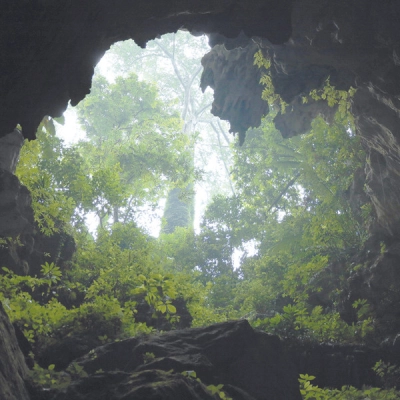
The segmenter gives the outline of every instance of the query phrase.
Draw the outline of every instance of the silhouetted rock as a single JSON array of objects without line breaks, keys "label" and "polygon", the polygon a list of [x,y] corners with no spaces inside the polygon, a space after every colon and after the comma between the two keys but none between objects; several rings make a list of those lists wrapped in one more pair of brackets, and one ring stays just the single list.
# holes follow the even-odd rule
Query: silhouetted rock
[{"label": "silhouetted rock", "polygon": [[[172,386],[185,387],[191,381],[176,373],[195,371],[198,378],[206,385],[227,384],[227,392],[234,394],[240,399],[275,400],[283,400],[300,399],[297,377],[297,371],[284,354],[281,342],[278,337],[253,330],[245,319],[213,325],[208,327],[173,331],[162,334],[124,340],[98,347],[82,358],[75,361],[91,376],[83,379],[65,393],[74,398],[93,398],[91,397],[78,397],[77,393],[89,393],[88,388],[96,388],[96,381],[103,382],[101,378],[96,376],[96,371],[105,371],[104,382],[110,379],[110,385],[101,389],[106,393],[114,393],[116,383],[113,377],[117,376],[121,378],[122,392],[129,381],[131,393],[139,393],[142,389],[145,397],[136,397],[142,399],[154,399],[146,390],[147,383],[141,383],[139,377],[148,376],[155,378],[152,387],[159,387],[157,379],[175,382]],[[197,399],[198,397],[180,397],[180,388],[173,399]],[[113,375],[112,371],[122,371],[126,375]],[[60,394],[55,400],[70,398]],[[144,384],[143,388],[134,388],[134,384]],[[174,371],[168,378],[167,371]],[[157,371],[165,371],[160,376]]]},{"label": "silhouetted rock", "polygon": [[28,369],[23,355],[18,345],[14,329],[7,316],[0,301],[0,400],[29,400],[29,395],[25,383],[28,376]]},{"label": "silhouetted rock", "polygon": [[180,374],[163,372],[158,370],[148,370],[134,373],[116,372],[109,372],[96,374],[71,385],[64,393],[56,395],[53,400],[147,400],[218,400],[219,396],[215,395],[211,395],[203,384],[191,378],[187,378]]},{"label": "silhouetted rock", "polygon": [[249,127],[258,127],[261,122],[261,117],[267,114],[269,110],[268,103],[261,98],[263,87],[260,83],[261,71],[258,67],[253,65],[254,61],[254,55],[259,48],[255,43],[251,43],[243,48],[235,48],[231,50],[227,50],[224,45],[217,45],[208,53],[203,57],[202,62],[204,69],[201,79],[201,87],[203,91],[209,86],[214,90],[214,99],[211,112],[222,119],[229,120],[231,126],[230,131],[241,135],[241,142],[243,142],[245,133]]},{"label": "silhouetted rock", "polygon": [[25,186],[21,185],[17,177],[7,170],[0,169],[0,237],[5,237],[16,236],[24,232],[31,231],[33,228],[33,211],[31,207],[31,197],[28,190]]}]

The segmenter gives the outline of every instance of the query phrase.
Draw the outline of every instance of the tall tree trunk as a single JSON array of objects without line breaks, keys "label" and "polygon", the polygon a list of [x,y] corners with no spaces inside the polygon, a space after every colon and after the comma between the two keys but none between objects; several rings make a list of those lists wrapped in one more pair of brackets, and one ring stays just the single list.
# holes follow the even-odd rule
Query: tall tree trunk
[{"label": "tall tree trunk", "polygon": [[[194,198],[193,185],[191,184],[185,189],[175,188],[169,191],[163,217],[164,219],[164,225],[162,229],[162,233],[173,233],[177,227],[192,227],[194,222]],[[182,199],[182,195],[187,192],[189,196],[185,196],[185,199]]]}]

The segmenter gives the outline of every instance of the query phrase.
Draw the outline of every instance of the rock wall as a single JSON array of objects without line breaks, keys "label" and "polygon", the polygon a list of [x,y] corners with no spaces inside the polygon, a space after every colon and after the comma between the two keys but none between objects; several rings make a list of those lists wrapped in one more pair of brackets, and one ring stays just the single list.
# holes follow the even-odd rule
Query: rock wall
[{"label": "rock wall", "polygon": [[203,91],[209,86],[214,90],[214,100],[211,112],[222,119],[230,121],[230,131],[234,133],[239,133],[240,142],[242,143],[245,137],[246,130],[250,127],[258,127],[261,123],[261,117],[269,112],[269,108],[268,103],[261,98],[262,94],[263,88],[259,83],[261,76],[261,72],[259,68],[253,65],[254,61],[254,56],[259,47],[254,43],[249,42],[248,38],[241,36],[245,43],[245,47],[234,48],[230,50],[226,49],[225,45],[217,45],[207,54],[203,57],[202,62],[204,69],[201,79],[201,87]]},{"label": "rock wall", "polygon": [[16,339],[14,329],[9,321],[0,301],[0,399],[9,400],[29,400],[29,395],[25,384],[25,380],[28,375],[28,369],[25,363],[25,359],[20,350]]},{"label": "rock wall", "polygon": [[19,181],[13,174],[17,164],[21,147],[22,147],[24,138],[19,130],[15,129],[14,131],[6,135],[0,136],[0,237],[15,236],[32,230],[33,214],[31,207],[31,199],[29,191]]},{"label": "rock wall", "polygon": [[248,36],[265,36],[275,43],[286,41],[290,35],[290,5],[293,0],[252,0],[250,9],[246,0],[205,0],[199,1],[165,0],[144,1],[116,0],[112,3],[106,0],[61,0],[54,2],[43,0],[31,1],[18,0],[11,2],[3,2],[0,6],[0,22],[1,30],[0,51],[2,55],[0,62],[0,132],[11,132],[19,122],[25,138],[34,138],[36,129],[44,115],[60,116],[70,102],[74,106],[89,92],[95,65],[114,42],[132,38],[141,46],[156,36],[183,28],[195,34],[202,32],[213,34],[212,44],[220,43],[227,37],[236,37],[242,30]]},{"label": "rock wall", "polygon": [[[96,349],[76,361],[89,375],[55,396],[51,400],[82,399],[114,400],[121,399],[171,400],[180,399],[190,400],[203,399],[216,399],[220,396],[213,396],[205,390],[204,385],[224,385],[223,390],[235,400],[301,400],[297,378],[298,372],[291,360],[286,357],[282,343],[278,337],[253,330],[246,320],[221,323],[202,328],[179,330],[157,335],[129,339],[105,345]],[[181,372],[195,372],[201,383],[190,377],[182,377]]]},{"label": "rock wall", "polygon": [[[16,130],[0,139],[0,237],[16,236],[31,233],[33,225],[33,212],[31,206],[31,198],[28,189],[22,185],[13,173],[19,156],[19,152],[24,140],[20,131]],[[14,329],[0,301],[0,399],[9,400],[26,400],[30,398],[25,382],[28,376],[28,369],[23,355],[18,344]],[[7,261],[2,252],[6,247],[2,244],[0,248],[0,268],[7,265]]]}]

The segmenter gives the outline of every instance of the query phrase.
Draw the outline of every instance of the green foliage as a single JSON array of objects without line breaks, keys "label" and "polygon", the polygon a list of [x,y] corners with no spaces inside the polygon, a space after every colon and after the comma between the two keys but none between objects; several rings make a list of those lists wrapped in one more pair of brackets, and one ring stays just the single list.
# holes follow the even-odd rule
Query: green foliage
[{"label": "green foliage", "polygon": [[55,371],[55,365],[51,364],[46,368],[42,368],[36,362],[30,372],[30,378],[33,384],[40,386],[40,390],[47,389],[54,389],[61,390],[66,388],[74,381],[88,376],[88,374],[84,371],[83,367],[79,365],[75,362],[72,362],[65,371],[59,372]]},{"label": "green foliage", "polygon": [[95,212],[103,225],[112,216],[115,222],[130,222],[136,217],[135,212],[145,204],[156,204],[168,191],[171,187],[184,187],[193,180],[193,167],[191,159],[190,138],[182,133],[182,120],[169,102],[161,101],[155,85],[140,81],[136,75],[132,74],[125,78],[117,78],[114,83],[110,83],[103,77],[99,76],[94,79],[91,93],[78,107],[79,120],[86,131],[86,139],[70,147],[65,146],[62,140],[56,137],[53,120],[45,117],[37,134],[37,140],[24,144],[16,174],[32,193],[35,220],[42,232],[48,235],[67,228],[70,221],[82,228],[85,216],[90,212]]},{"label": "green foliage", "polygon": [[41,269],[41,273],[43,277],[48,284],[50,286],[57,283],[61,279],[62,273],[59,267],[56,266],[53,262],[49,264],[48,262],[45,262]]},{"label": "green foliage", "polygon": [[[93,334],[102,342],[150,331],[149,327],[135,322],[138,304],[145,302],[150,306],[154,318],[165,318],[173,324],[179,320],[173,301],[179,297],[185,300],[197,326],[225,319],[224,315],[215,314],[209,306],[209,288],[213,285],[200,282],[188,274],[196,266],[181,259],[172,267],[171,258],[161,245],[136,228],[135,221],[143,205],[155,204],[173,188],[190,188],[193,177],[193,142],[196,134],[182,134],[183,122],[179,114],[176,99],[182,83],[176,75],[174,85],[169,82],[160,93],[154,84],[142,81],[130,71],[123,77],[118,77],[113,83],[98,75],[94,80],[91,93],[77,108],[80,122],[86,133],[86,139],[67,147],[55,134],[55,122],[50,117],[43,120],[37,140],[24,145],[18,170],[19,176],[32,192],[35,208],[35,219],[41,231],[48,235],[66,230],[74,236],[79,250],[68,269],[61,271],[55,264],[44,263],[41,277],[18,277],[10,272],[5,271],[2,299],[13,321],[23,326],[27,337],[39,348],[55,340],[57,335]],[[96,212],[101,224],[95,239],[88,235],[84,222],[90,212]],[[203,114],[204,106],[189,89],[184,101],[187,113],[192,115],[197,107]],[[176,45],[175,39],[160,53],[166,55],[172,49],[173,58],[185,49]],[[189,73],[190,86],[201,70],[192,73],[186,64],[181,74]],[[175,96],[165,94],[175,85]],[[181,271],[176,270],[178,263],[182,266]],[[198,59],[199,55],[194,53],[192,59]]]},{"label": "green foliage", "polygon": [[45,263],[42,267],[40,277],[18,276],[7,268],[3,268],[5,274],[0,276],[0,298],[12,321],[18,323],[25,335],[34,345],[37,351],[56,341],[58,336],[79,335],[90,335],[104,343],[120,338],[134,336],[140,333],[149,333],[154,329],[135,321],[138,304],[144,302],[149,305],[154,319],[164,318],[173,325],[181,319],[173,303],[176,298],[183,298],[194,319],[194,327],[225,320],[226,316],[217,314],[208,305],[209,287],[203,285],[193,277],[184,272],[172,272],[165,271],[171,260],[164,250],[161,243],[150,239],[132,223],[130,224],[114,224],[112,230],[100,230],[96,241],[84,234],[76,236],[78,250],[73,264],[68,270],[61,272],[60,268],[53,263]]},{"label": "green foliage", "polygon": [[[258,248],[257,255],[243,262],[240,270],[244,279],[236,284],[234,304],[238,305],[244,315],[257,315],[265,329],[287,335],[296,335],[320,340],[363,341],[372,328],[372,315],[364,316],[360,311],[358,321],[350,326],[343,322],[336,310],[336,302],[351,270],[351,258],[363,245],[367,237],[368,216],[365,212],[366,206],[357,210],[351,207],[347,193],[352,181],[354,172],[363,165],[365,155],[358,139],[352,132],[350,123],[337,114],[334,123],[329,126],[320,118],[314,120],[310,133],[285,140],[272,126],[272,117],[265,118],[261,129],[249,131],[244,146],[235,150],[235,166],[233,171],[237,185],[238,200],[225,201],[225,208],[219,210],[219,219],[230,226],[235,247],[246,242],[253,242]],[[324,308],[308,305],[310,296],[323,298]]]},{"label": "green foliage", "polygon": [[[261,128],[249,131],[245,145],[233,150],[234,165],[230,173],[236,184],[231,197],[216,196],[205,212],[199,233],[179,225],[189,225],[183,217],[185,199],[192,209],[194,167],[193,148],[197,133],[181,134],[191,127],[184,114],[188,112],[197,122],[203,112],[196,98],[185,93],[183,119],[178,113],[177,98],[185,82],[178,77],[160,93],[154,85],[140,80],[137,75],[126,71],[126,75],[111,82],[99,75],[94,79],[92,93],[78,107],[79,119],[87,134],[86,139],[68,148],[54,134],[54,120],[44,119],[37,141],[28,143],[23,148],[17,173],[32,192],[35,208],[35,219],[41,231],[48,235],[67,230],[74,235],[78,249],[71,266],[63,270],[53,263],[44,263],[40,277],[18,276],[5,267],[0,278],[0,298],[12,321],[18,323],[38,351],[61,336],[76,335],[91,335],[102,343],[153,331],[151,327],[136,321],[138,306],[144,304],[149,307],[154,320],[163,319],[174,325],[180,318],[173,301],[183,299],[193,319],[193,326],[201,326],[240,316],[253,316],[253,325],[275,334],[328,342],[364,342],[372,332],[374,316],[367,302],[361,298],[352,304],[358,319],[352,324],[345,324],[337,311],[338,299],[352,270],[351,258],[365,243],[371,206],[363,203],[357,210],[349,203],[349,191],[355,170],[363,167],[365,156],[348,114],[352,92],[338,92],[327,79],[324,87],[307,95],[303,101],[327,101],[330,106],[337,106],[339,111],[330,127],[321,117],[314,120],[310,133],[285,140],[273,127],[273,114],[263,119]],[[141,207],[148,204],[154,205],[168,194],[170,198],[165,216],[169,227],[156,239],[149,237],[136,224]],[[311,384],[312,377],[302,375],[300,379],[303,398],[377,398],[385,393],[390,397],[392,392],[344,388],[340,391],[321,389]],[[263,69],[264,99],[272,104],[274,111],[284,112],[287,105],[275,94],[268,60],[260,52],[255,55],[255,64]],[[65,384],[51,366],[44,370],[35,367],[36,381],[48,387]],[[83,221],[90,211],[97,214],[100,225],[95,238],[88,234]],[[173,39],[161,53],[176,61],[176,54],[182,51]],[[221,385],[211,385],[207,388],[222,399],[228,399]],[[382,364],[377,367],[378,373],[388,376],[398,371]],[[85,372],[76,364],[69,372],[70,377],[78,377]],[[127,67],[124,52],[128,50],[120,46],[122,66]],[[145,352],[143,362],[151,362],[156,355]],[[164,44],[150,45],[154,52]],[[249,246],[254,248],[254,255],[247,254]]]},{"label": "green foliage", "polygon": [[300,374],[299,383],[300,381],[300,392],[304,400],[324,400],[328,399],[347,400],[394,400],[399,398],[399,392],[394,389],[387,390],[376,388],[364,388],[360,390],[350,386],[344,386],[340,389],[334,389],[320,388],[311,384],[311,382],[316,377],[305,374]]},{"label": "green foliage", "polygon": [[52,171],[60,164],[63,157],[63,146],[62,141],[55,136],[54,125],[53,120],[45,116],[37,132],[37,140],[31,141],[26,141],[21,150],[19,162],[16,170],[16,174],[22,183],[30,190],[32,198],[32,206],[34,213],[34,218],[39,228],[45,235],[49,236],[58,231],[67,229],[68,224],[74,212],[76,205],[74,199],[62,190],[57,190],[57,178]]},{"label": "green foliage", "polygon": [[[350,117],[351,100],[357,90],[351,87],[348,91],[336,90],[335,87],[330,84],[330,80],[328,76],[325,82],[324,88],[320,89],[315,89],[311,91],[309,97],[316,101],[323,100],[327,102],[330,107],[338,106],[338,111],[342,118]],[[309,99],[306,95],[303,99],[303,103],[307,103]]]},{"label": "green foliage", "polygon": [[[217,385],[208,385],[206,386],[208,391],[213,395],[217,394],[221,400],[232,400],[232,398],[230,397],[222,390],[224,385],[223,384],[219,384]],[[185,371],[181,373],[184,376],[195,379],[196,380],[201,383],[202,383],[200,379],[198,377],[197,379],[197,374],[196,372],[192,370],[193,371]]]},{"label": "green foliage", "polygon": [[372,330],[372,321],[370,317],[367,318],[360,315],[357,322],[349,325],[342,320],[338,312],[324,313],[321,306],[314,307],[310,312],[304,303],[294,303],[283,307],[283,311],[267,318],[257,320],[252,323],[256,328],[261,328],[267,332],[279,335],[285,337],[296,337],[305,340],[312,340],[320,342],[362,342],[365,338]]},{"label": "green foliage", "polygon": [[[322,89],[313,89],[308,95],[302,97],[302,102],[307,104],[310,100],[319,101],[326,101],[329,107],[338,106],[338,112],[342,118],[352,118],[350,113],[351,101],[355,93],[356,89],[351,87],[348,91],[338,90],[330,84],[330,79],[328,76]],[[264,87],[262,95],[263,100],[267,101],[271,105],[277,105],[277,110],[284,114],[288,105],[275,91],[275,90],[270,72],[271,65],[271,61],[263,55],[262,51],[260,50],[254,54],[254,65],[261,69],[263,73],[260,82]]]},{"label": "green foliage", "polygon": [[[210,135],[208,131],[213,131],[221,124],[209,113],[209,105],[212,100],[210,92],[202,93],[199,87],[201,68],[200,57],[209,50],[206,37],[202,36],[195,39],[183,31],[179,31],[175,33],[165,35],[161,38],[148,42],[145,51],[139,48],[132,40],[116,44],[110,50],[113,60],[113,66],[117,74],[127,75],[133,70],[147,81],[156,82],[162,99],[167,100],[176,99],[172,107],[179,112],[183,121],[182,132],[188,139],[186,147],[187,154],[186,169],[191,170],[201,164],[201,169],[207,168],[211,154],[214,159],[216,154],[220,162],[225,165],[225,160],[221,161],[221,157],[218,153],[225,153],[221,145],[216,152],[215,148],[210,151],[208,142],[217,142],[214,134]],[[167,233],[172,233],[176,227],[193,227],[194,207],[194,193],[193,186],[190,182],[186,187],[176,187],[169,191],[163,217],[162,232]],[[212,185],[214,190],[220,190],[220,176],[217,183],[210,181],[210,174],[202,174],[208,185]],[[207,135],[207,144],[203,145],[202,140]],[[195,172],[195,180],[199,174]],[[225,168],[226,174],[230,172]]]},{"label": "green foliage", "polygon": [[154,310],[153,318],[157,318],[157,313],[165,314],[168,321],[175,322],[179,320],[179,316],[172,316],[176,313],[176,309],[171,300],[177,298],[177,293],[172,273],[164,275],[157,273],[152,273],[148,278],[142,274],[137,277],[141,284],[130,293],[135,294],[143,295],[145,300]]},{"label": "green foliage", "polygon": [[[42,268],[42,278],[17,275],[3,266],[4,275],[0,275],[0,298],[6,311],[12,322],[18,322],[28,340],[33,342],[40,336],[47,336],[59,326],[60,321],[64,320],[67,313],[66,308],[55,299],[48,295],[55,290],[55,285],[60,279],[59,272],[59,268],[51,264],[46,263]],[[43,300],[43,304],[33,298],[33,294]]]},{"label": "green foliage", "polygon": [[79,119],[87,134],[87,140],[80,143],[79,147],[87,159],[89,168],[87,172],[93,175],[93,183],[96,189],[92,210],[97,212],[101,220],[113,212],[114,222],[131,220],[131,214],[135,208],[147,202],[155,203],[166,194],[170,188],[186,185],[193,175],[193,169],[190,163],[190,153],[187,149],[189,137],[182,134],[182,122],[179,116],[167,102],[161,101],[155,85],[140,81],[136,75],[132,73],[126,77],[118,77],[113,84],[100,75],[94,79],[91,92],[78,107]]},{"label": "green foliage", "polygon": [[43,388],[50,389],[63,389],[71,384],[71,377],[67,374],[54,371],[55,366],[53,363],[46,368],[42,368],[37,364],[35,363],[33,368],[30,372],[30,378],[33,383]]},{"label": "green foliage", "polygon": [[143,354],[143,362],[146,364],[152,362],[156,358],[154,353],[150,352],[147,352]]},{"label": "green foliage", "polygon": [[216,394],[218,395],[220,399],[225,400],[232,400],[232,398],[227,395],[224,391],[222,391],[224,385],[223,384],[219,384],[217,385],[208,385],[207,388],[213,395]]},{"label": "green foliage", "polygon": [[399,386],[400,382],[400,369],[397,365],[393,365],[390,363],[386,363],[381,360],[374,365],[373,369],[375,373],[379,376],[384,386],[384,388],[389,389],[394,388]]},{"label": "green foliage", "polygon": [[254,54],[254,65],[261,69],[263,73],[260,82],[264,87],[262,94],[262,99],[268,102],[268,104],[277,106],[277,111],[279,111],[284,114],[288,105],[275,91],[275,90],[270,73],[271,62],[269,59],[265,58],[261,50],[260,50]]}]

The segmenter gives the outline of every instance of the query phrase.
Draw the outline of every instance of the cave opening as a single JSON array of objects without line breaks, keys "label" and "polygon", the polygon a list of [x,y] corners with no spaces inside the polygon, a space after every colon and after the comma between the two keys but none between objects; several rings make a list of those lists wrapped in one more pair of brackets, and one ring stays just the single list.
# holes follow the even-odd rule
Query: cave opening
[{"label": "cave opening", "polygon": [[[262,120],[261,128],[250,130],[242,148],[234,148],[232,173],[241,185],[233,189],[241,196],[219,197],[208,209],[200,238],[179,228],[176,235],[166,233],[163,240],[164,253],[133,224],[99,235],[96,243],[81,230],[76,243],[60,230],[60,223],[45,218],[46,212],[56,219],[61,216],[59,204],[49,208],[47,200],[61,200],[74,210],[73,202],[61,198],[66,192],[47,190],[50,177],[39,173],[35,188],[44,227],[56,235],[37,237],[27,192],[7,168],[1,170],[0,201],[0,232],[17,237],[19,241],[1,240],[1,261],[7,265],[18,263],[23,274],[29,263],[37,265],[35,274],[18,276],[9,270],[2,270],[2,303],[14,322],[19,319],[19,333],[48,351],[35,370],[39,379],[47,374],[55,379],[59,365],[49,362],[57,336],[70,340],[68,353],[81,347],[88,351],[87,342],[107,345],[106,349],[127,354],[128,378],[106,370],[100,378],[128,380],[147,379],[157,383],[171,378],[147,368],[169,365],[176,368],[178,349],[165,353],[169,337],[182,344],[187,331],[175,331],[161,337],[162,347],[153,342],[144,354],[139,353],[145,342],[124,349],[125,340],[111,344],[106,342],[154,329],[165,330],[172,326],[205,325],[231,317],[246,317],[256,328],[285,337],[298,333],[301,342],[288,342],[252,329],[247,321],[225,322],[187,334],[204,352],[179,365],[185,370],[193,370],[194,359],[208,361],[199,365],[198,377],[209,385],[216,384],[210,376],[224,376],[224,397],[246,393],[257,399],[272,391],[276,399],[300,399],[297,373],[317,374],[317,384],[323,387],[372,384],[382,387],[396,381],[396,373],[383,383],[370,371],[376,361],[378,374],[384,375],[397,358],[399,322],[398,266],[400,147],[398,143],[399,108],[399,2],[304,0],[278,2],[257,0],[250,5],[241,1],[187,2],[147,5],[120,0],[112,9],[105,3],[75,2],[19,4],[2,5],[2,69],[0,123],[5,135],[21,124],[24,136],[32,138],[44,115],[59,116],[70,99],[76,105],[88,93],[95,63],[112,43],[132,37],[142,45],[158,35],[182,27],[193,33],[208,32],[213,49],[204,59],[203,86],[210,85],[214,90],[213,113],[231,121],[231,129],[242,137],[249,127],[259,125],[266,106],[259,83],[261,71],[253,66],[254,52],[247,39],[256,37],[263,56],[271,61],[270,73],[263,83],[271,82],[287,111]],[[22,380],[27,372],[4,313],[0,328],[5,329],[0,348],[5,350],[10,370],[1,371],[1,387],[7,399],[29,399]],[[339,127],[336,117],[321,99],[307,99],[311,92],[328,97],[329,85],[344,92],[355,87],[349,106],[355,122],[354,136]],[[51,392],[46,398],[74,397],[88,382],[96,381],[96,362],[88,356],[67,373],[78,380],[65,393]],[[119,168],[110,166],[102,157],[103,173],[91,174],[96,182],[107,181],[113,206],[111,222],[125,219],[118,186]],[[261,242],[259,254],[247,260],[237,273],[229,256],[240,238],[252,238],[256,230]],[[79,153],[65,149],[62,157],[71,161],[68,168],[57,172],[72,181],[88,168]],[[327,127],[320,114],[330,121],[333,132],[314,137],[308,152],[300,156],[299,149],[306,146],[309,129],[324,131]],[[42,164],[54,163],[51,146],[40,148],[37,141],[31,150]],[[319,187],[297,194],[296,183],[309,174]],[[203,399],[209,396],[201,384],[186,377],[172,378],[199,390]],[[78,243],[86,246],[78,261],[68,262]],[[274,149],[281,159],[269,164],[264,148]],[[105,194],[88,187],[81,199],[83,205],[94,195]],[[274,125],[288,138],[284,143],[278,133],[267,136],[263,133]],[[271,348],[282,368],[257,361],[271,358]],[[318,337],[330,345],[315,344],[315,354],[306,344]],[[153,147],[158,156],[168,145],[155,143]],[[338,353],[332,353],[332,343],[346,343]],[[334,140],[346,136],[351,141],[340,147]],[[173,125],[168,112],[159,124]],[[108,368],[111,359],[101,355],[98,360]],[[330,163],[336,168],[336,176],[323,169]],[[227,366],[218,375],[211,365]],[[355,147],[355,138],[361,138],[363,150]],[[119,164],[133,162],[124,154]],[[29,298],[29,306],[21,307],[23,297]],[[232,348],[244,349],[241,354],[232,355]],[[193,165],[188,162],[183,172],[191,172]],[[356,170],[347,169],[359,157]],[[266,221],[271,229],[257,230]],[[67,280],[58,266],[64,263]],[[147,170],[142,180],[153,180]],[[87,335],[81,342],[74,341],[80,334]],[[310,386],[305,374],[300,384]],[[212,345],[202,338],[216,338]],[[149,195],[141,186],[134,190]],[[333,358],[336,366],[325,368]],[[84,378],[81,366],[91,375]],[[187,265],[196,266],[188,275]],[[252,380],[262,374],[263,382]],[[169,274],[176,269],[179,279]],[[395,392],[379,394],[397,397]],[[117,273],[111,265],[121,265]],[[27,176],[38,171],[31,167]],[[279,166],[275,178],[271,171]],[[92,391],[97,397],[102,389]]]}]

